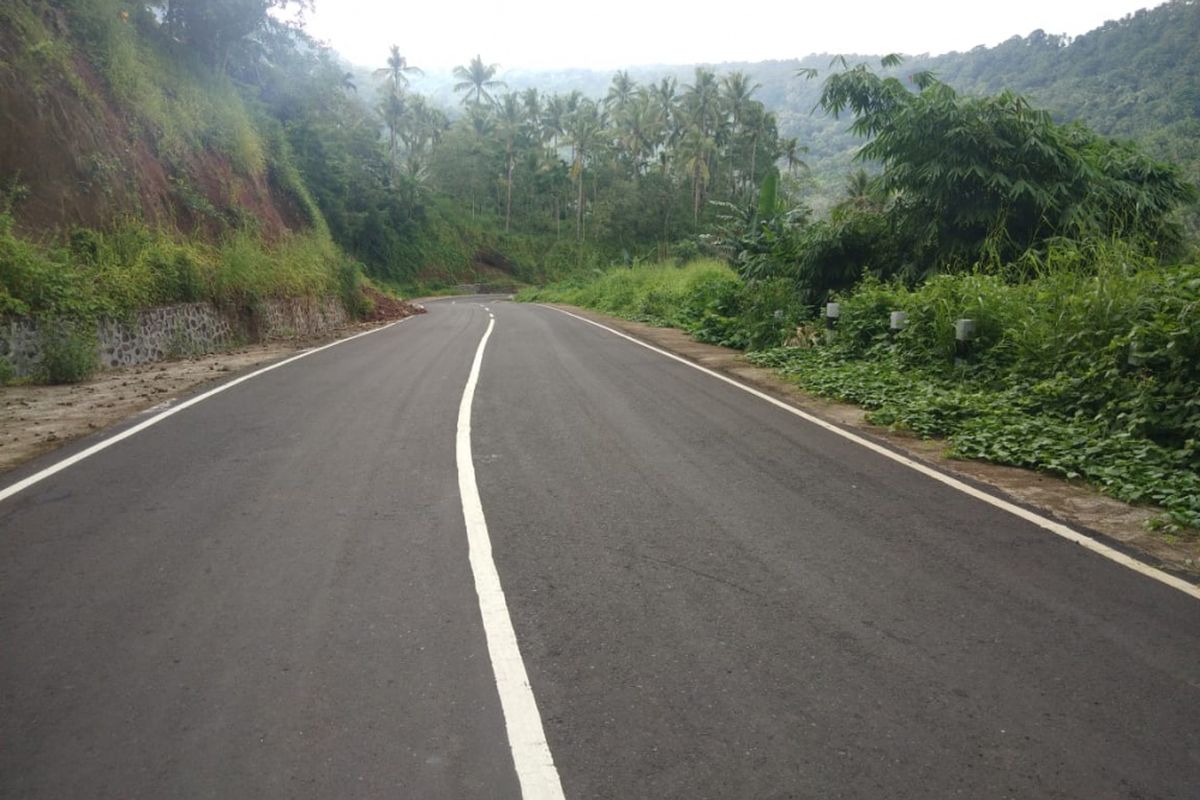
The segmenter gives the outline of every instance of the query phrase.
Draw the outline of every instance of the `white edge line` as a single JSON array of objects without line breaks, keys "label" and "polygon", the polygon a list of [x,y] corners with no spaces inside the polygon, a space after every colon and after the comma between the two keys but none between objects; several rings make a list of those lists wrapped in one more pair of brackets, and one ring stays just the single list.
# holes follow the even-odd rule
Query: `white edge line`
[{"label": "white edge line", "polygon": [[948,475],[853,433],[720,373],[598,322],[554,306],[537,304],[594,326],[725,382],[775,406],[968,495],[1021,518],[1108,559],[1182,592],[1200,600],[1200,587],[1147,564],[1065,525],[971,486]]},{"label": "white edge line", "polygon": [[456,434],[456,458],[460,493],[469,547],[469,559],[474,578],[490,658],[501,703],[509,743],[524,800],[560,800],[564,797],[560,780],[545,736],[541,719],[521,656],[497,570],[492,555],[492,549],[475,475],[471,445],[471,411],[486,344],[495,326],[493,317],[479,343],[460,404]]},{"label": "white edge line", "polygon": [[300,353],[229,381],[167,409],[158,414],[93,445],[42,470],[0,490],[0,503],[5,500],[59,472],[104,450],[160,422],[169,417],[239,384],[308,356],[355,339],[382,331],[413,318],[409,316],[383,326],[359,333]]}]

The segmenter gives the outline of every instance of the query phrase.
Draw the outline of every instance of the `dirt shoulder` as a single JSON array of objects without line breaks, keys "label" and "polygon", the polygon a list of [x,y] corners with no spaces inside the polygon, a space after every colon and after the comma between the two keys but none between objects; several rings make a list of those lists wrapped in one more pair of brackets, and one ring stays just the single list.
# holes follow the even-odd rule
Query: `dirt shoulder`
[{"label": "dirt shoulder", "polygon": [[369,321],[340,327],[320,336],[270,341],[211,354],[103,371],[83,383],[64,385],[21,385],[0,387],[0,474],[73,440],[105,428],[138,413],[248,369],[418,313],[419,306],[380,296]]},{"label": "dirt shoulder", "polygon": [[991,486],[1023,505],[1039,509],[1060,520],[1094,531],[1144,556],[1148,561],[1175,572],[1200,577],[1200,540],[1170,538],[1147,529],[1146,523],[1163,512],[1153,507],[1131,505],[1099,493],[1084,484],[1025,469],[978,461],[951,459],[945,455],[946,443],[939,439],[922,439],[912,434],[867,423],[863,408],[810,395],[771,370],[751,365],[738,350],[696,342],[684,331],[637,323],[570,306],[560,307],[617,329],[768,393],[812,414],[885,443],[913,458],[955,475]]}]

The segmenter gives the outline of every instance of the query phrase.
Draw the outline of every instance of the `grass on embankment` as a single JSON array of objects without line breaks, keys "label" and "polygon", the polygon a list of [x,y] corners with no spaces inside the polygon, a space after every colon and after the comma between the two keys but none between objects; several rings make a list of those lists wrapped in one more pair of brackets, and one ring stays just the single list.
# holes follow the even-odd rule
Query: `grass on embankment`
[{"label": "grass on embankment", "polygon": [[[175,238],[133,222],[108,232],[78,229],[65,244],[37,244],[14,234],[10,215],[0,213],[0,316],[32,317],[48,323],[45,330],[58,332],[55,340],[46,344],[51,351],[62,349],[63,367],[42,378],[54,382],[81,380],[94,366],[94,323],[101,318],[128,318],[142,308],[184,302],[209,301],[221,306],[247,308],[269,298],[338,296],[351,314],[366,312],[361,266],[344,255],[322,231],[291,234],[272,245],[247,232],[232,233],[217,245]],[[0,359],[0,379],[10,377],[7,363]]]},{"label": "grass on embankment", "polygon": [[[868,280],[842,297],[838,337],[827,345],[815,323],[801,324],[802,346],[780,346],[811,313],[795,305],[785,281],[746,284],[717,262],[616,270],[522,294],[519,299],[570,303],[628,318],[684,328],[701,340],[752,350],[750,361],[775,368],[808,391],[865,406],[872,422],[948,439],[949,454],[1030,468],[1087,482],[1122,501],[1157,504],[1167,510],[1160,527],[1190,537],[1200,525],[1200,265],[1160,267],[1112,250],[1080,258],[1078,253],[1049,258],[1041,275],[1019,284],[984,274],[939,276],[914,289]],[[955,363],[954,320],[974,318],[979,334],[965,363]],[[907,311],[908,326],[894,337],[887,329],[891,310]]]}]

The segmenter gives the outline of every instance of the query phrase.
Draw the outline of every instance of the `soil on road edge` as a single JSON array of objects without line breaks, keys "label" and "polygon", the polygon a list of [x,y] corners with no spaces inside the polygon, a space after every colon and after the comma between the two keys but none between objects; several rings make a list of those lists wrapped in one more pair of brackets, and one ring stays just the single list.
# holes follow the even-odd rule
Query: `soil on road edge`
[{"label": "soil on road edge", "polygon": [[1151,531],[1146,523],[1164,513],[1161,509],[1147,506],[1134,506],[1101,494],[1085,484],[1025,469],[977,461],[950,459],[945,454],[945,440],[919,438],[913,434],[867,423],[864,408],[811,395],[771,370],[750,364],[739,350],[696,342],[684,331],[629,321],[563,304],[563,309],[607,325],[660,348],[752,386],[816,416],[885,443],[911,457],[952,474],[994,487],[1019,503],[1043,511],[1060,520],[1097,532],[1145,556],[1150,562],[1195,581],[1200,578],[1200,540],[1170,537]]},{"label": "soil on road edge", "polygon": [[341,326],[320,336],[275,340],[205,355],[103,371],[83,383],[62,385],[21,385],[0,387],[0,474],[73,440],[105,428],[138,413],[188,393],[208,383],[231,377],[235,373],[297,354],[298,352],[396,321],[424,310],[421,306],[379,295],[368,321]]}]

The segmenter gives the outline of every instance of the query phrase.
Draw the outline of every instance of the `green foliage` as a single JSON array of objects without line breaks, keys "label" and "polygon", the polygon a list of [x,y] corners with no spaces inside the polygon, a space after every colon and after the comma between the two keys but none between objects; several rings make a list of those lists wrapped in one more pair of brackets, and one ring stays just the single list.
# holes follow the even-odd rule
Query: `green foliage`
[{"label": "green foliage", "polygon": [[226,155],[237,169],[249,174],[261,173],[266,165],[266,150],[252,118],[234,83],[226,75],[204,68],[193,51],[179,49],[158,25],[144,4],[129,0],[64,0],[71,29],[81,42],[82,50],[99,70],[116,99],[130,112],[127,119],[135,130],[148,136],[169,159],[181,164],[193,153],[209,149]]},{"label": "green foliage", "polygon": [[265,243],[251,232],[236,232],[217,245],[177,239],[130,221],[110,231],[74,230],[65,246],[39,246],[13,233],[11,216],[0,214],[0,313],[93,322],[101,317],[123,317],[148,306],[203,300],[234,306],[270,297],[339,295],[351,301],[347,307],[353,311],[361,267],[341,253],[328,237],[317,233],[293,234],[274,244]]},{"label": "green foliage", "polygon": [[518,295],[519,300],[569,303],[656,325],[679,327],[690,332],[700,341],[747,349],[754,349],[777,346],[787,339],[807,313],[792,291],[789,282],[780,280],[745,283],[729,268],[712,261],[696,261],[682,267],[664,264],[642,265],[631,268],[614,268],[539,289],[525,291]]},{"label": "green foliage", "polygon": [[42,356],[38,378],[42,382],[55,384],[80,382],[90,376],[98,366],[97,349],[94,326],[77,320],[59,318],[43,320],[40,327]]},{"label": "green foliage", "polygon": [[882,77],[861,65],[827,78],[820,105],[835,115],[848,110],[854,114],[853,132],[870,138],[858,157],[883,165],[882,188],[896,199],[884,212],[905,245],[898,254],[909,269],[960,268],[983,262],[997,266],[1042,248],[1054,238],[1125,238],[1153,251],[1179,245],[1180,235],[1170,215],[1181,203],[1194,199],[1195,191],[1171,166],[1151,160],[1130,144],[1102,139],[1080,125],[1058,126],[1047,112],[1033,109],[1024,98],[1007,91],[992,97],[963,97],[925,72],[913,77],[919,91],[911,93],[898,79]]},{"label": "green foliage", "polygon": [[[1161,268],[1132,257],[1127,249],[1112,247],[1081,254],[1076,247],[1054,251],[1038,276],[1018,285],[984,274],[938,276],[916,289],[869,279],[842,297],[837,344],[816,350],[789,348],[753,356],[758,363],[782,368],[810,390],[867,406],[874,422],[907,428],[925,436],[949,436],[952,453],[1083,478],[1122,500],[1161,504],[1179,525],[1200,527],[1200,342],[1200,265]],[[954,319],[976,319],[978,334],[966,363],[955,363]],[[887,330],[889,314],[896,309],[908,312],[908,326],[892,339]]]}]

